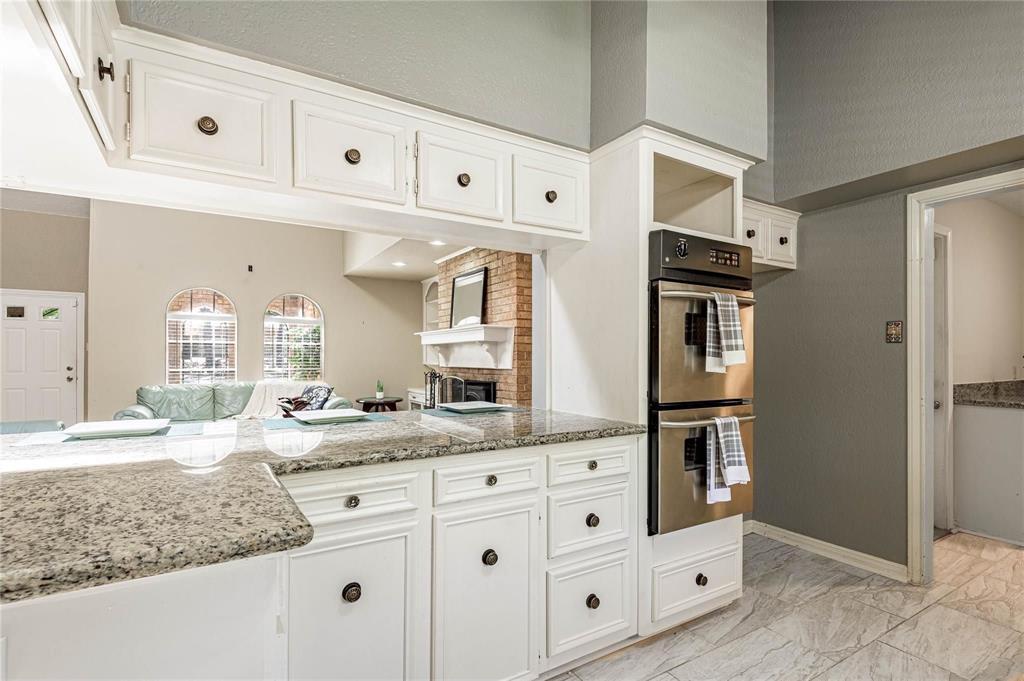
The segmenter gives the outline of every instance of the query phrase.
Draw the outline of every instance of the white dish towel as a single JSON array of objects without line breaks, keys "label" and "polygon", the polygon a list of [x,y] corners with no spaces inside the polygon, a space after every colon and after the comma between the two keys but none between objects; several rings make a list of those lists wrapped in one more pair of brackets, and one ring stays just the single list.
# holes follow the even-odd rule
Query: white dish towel
[{"label": "white dish towel", "polygon": [[706,341],[706,361],[705,368],[706,372],[725,373],[728,366],[746,363],[746,355],[737,299],[734,294],[712,292],[713,298],[707,301]]},{"label": "white dish towel", "polygon": [[708,428],[707,439],[707,504],[731,501],[731,492],[728,487],[735,484],[746,484],[751,480],[739,428],[739,420],[735,417],[713,417],[715,425]]}]

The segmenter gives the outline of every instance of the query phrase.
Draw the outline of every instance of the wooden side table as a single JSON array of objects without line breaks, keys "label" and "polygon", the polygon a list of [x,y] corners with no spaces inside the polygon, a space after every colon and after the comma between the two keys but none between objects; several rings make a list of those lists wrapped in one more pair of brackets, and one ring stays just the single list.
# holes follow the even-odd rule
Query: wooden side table
[{"label": "wooden side table", "polygon": [[360,398],[356,400],[357,404],[361,405],[362,411],[367,412],[397,411],[397,404],[404,399],[400,397],[394,397],[386,396],[382,398],[366,397]]}]

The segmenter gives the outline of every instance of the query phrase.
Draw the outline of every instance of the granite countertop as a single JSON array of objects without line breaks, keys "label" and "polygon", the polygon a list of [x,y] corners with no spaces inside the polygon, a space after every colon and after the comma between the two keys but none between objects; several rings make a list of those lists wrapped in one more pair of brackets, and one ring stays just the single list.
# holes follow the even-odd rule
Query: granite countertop
[{"label": "granite countertop", "polygon": [[1003,381],[982,383],[958,384],[954,386],[954,405],[998,407],[1007,408],[1024,409],[1024,380]]},{"label": "granite countertop", "polygon": [[271,430],[258,421],[225,421],[203,424],[203,435],[162,436],[22,445],[33,434],[0,436],[0,543],[0,602],[8,602],[291,549],[310,542],[314,530],[277,478],[281,475],[645,433],[643,425],[541,410],[520,409],[508,412],[442,418],[418,411],[389,413],[390,420]]}]

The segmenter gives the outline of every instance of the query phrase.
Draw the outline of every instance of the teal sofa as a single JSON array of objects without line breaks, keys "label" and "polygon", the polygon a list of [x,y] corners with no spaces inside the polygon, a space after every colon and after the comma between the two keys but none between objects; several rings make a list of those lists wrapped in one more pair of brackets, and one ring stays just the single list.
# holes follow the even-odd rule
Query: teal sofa
[{"label": "teal sofa", "polygon": [[[251,397],[255,382],[224,382],[223,383],[201,384],[153,385],[139,387],[136,393],[137,403],[119,411],[113,415],[114,420],[168,418],[173,422],[208,421],[230,418],[242,412]],[[345,398],[334,395],[324,404],[325,409],[351,408],[351,402]]]},{"label": "teal sofa", "polygon": [[56,420],[31,420],[27,421],[14,421],[0,422],[0,435],[11,434],[24,434],[31,433],[60,431],[64,429],[64,425],[62,421]]}]

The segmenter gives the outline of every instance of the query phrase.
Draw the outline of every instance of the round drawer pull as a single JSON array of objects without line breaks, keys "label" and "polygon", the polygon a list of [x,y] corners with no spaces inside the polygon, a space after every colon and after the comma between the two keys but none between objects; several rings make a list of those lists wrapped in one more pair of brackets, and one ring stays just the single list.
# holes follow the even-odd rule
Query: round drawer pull
[{"label": "round drawer pull", "polygon": [[753,229],[749,229],[747,230],[746,231],[746,236],[749,240],[750,239],[754,238],[756,235],[756,231]]},{"label": "round drawer pull", "polygon": [[587,608],[595,610],[599,608],[600,604],[600,598],[595,594],[592,593],[587,596],[586,600],[586,604]]},{"label": "round drawer pull", "polygon": [[498,480],[497,476],[492,474],[486,477],[486,486],[494,486],[497,484]]},{"label": "round drawer pull", "polygon": [[471,176],[467,173],[460,173],[457,177],[457,183],[462,187],[466,187],[470,184],[471,180]]},{"label": "round drawer pull", "polygon": [[354,603],[361,598],[361,587],[359,583],[355,582],[351,582],[344,587],[342,591],[342,599],[349,603]]},{"label": "round drawer pull", "polygon": [[215,119],[209,116],[203,116],[197,120],[197,128],[201,133],[212,136],[218,133],[219,127]]},{"label": "round drawer pull", "polygon": [[352,509],[356,508],[360,505],[361,499],[356,495],[352,495],[347,498],[345,502],[346,507]]},{"label": "round drawer pull", "polygon": [[344,155],[345,159],[349,164],[354,165],[358,164],[361,160],[361,152],[357,149],[351,148],[346,151]]},{"label": "round drawer pull", "polygon": [[789,240],[788,237],[783,236],[779,238],[779,241],[780,245],[784,245],[788,244]]},{"label": "round drawer pull", "polygon": [[98,57],[98,76],[100,81],[103,81],[105,75],[109,76],[112,83],[115,79],[114,72],[114,65],[113,61],[108,65],[104,65],[102,57]]},{"label": "round drawer pull", "polygon": [[557,200],[558,196],[556,190],[550,190],[545,193],[545,200],[549,203],[553,203]]},{"label": "round drawer pull", "polygon": [[482,556],[482,561],[484,565],[490,566],[494,566],[498,561],[498,554],[492,549],[487,549]]},{"label": "round drawer pull", "polygon": [[702,573],[698,573],[696,577],[695,581],[697,585],[703,587],[708,584],[708,578]]},{"label": "round drawer pull", "polygon": [[592,460],[588,462],[587,466],[588,470],[592,471],[597,469],[598,467],[598,463],[596,460]]},{"label": "round drawer pull", "polygon": [[600,522],[599,516],[593,513],[589,513],[586,517],[585,522],[587,526],[591,528],[595,528],[599,526]]}]

